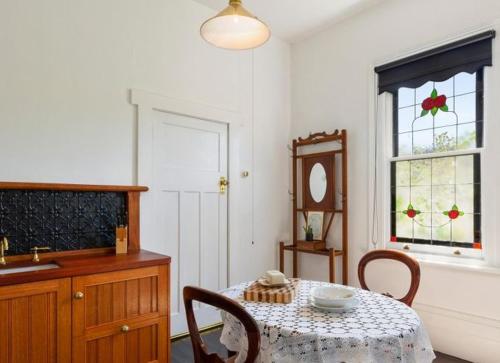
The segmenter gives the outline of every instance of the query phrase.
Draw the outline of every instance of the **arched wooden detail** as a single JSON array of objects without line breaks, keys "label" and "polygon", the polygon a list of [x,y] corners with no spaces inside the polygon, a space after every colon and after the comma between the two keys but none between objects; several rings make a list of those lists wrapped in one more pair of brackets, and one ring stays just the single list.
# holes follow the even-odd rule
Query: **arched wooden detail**
[{"label": "arched wooden detail", "polygon": [[[205,345],[200,335],[193,310],[193,301],[201,302],[225,311],[229,313],[239,320],[243,325],[246,331],[248,340],[248,349],[246,358],[244,363],[254,363],[260,351],[260,332],[256,322],[241,306],[232,300],[222,295],[200,288],[190,286],[186,286],[183,290],[184,301],[188,325],[194,353],[195,363],[226,363],[215,353],[208,353]],[[235,357],[231,357],[228,362],[233,362]]]},{"label": "arched wooden detail", "polygon": [[[384,259],[390,259],[404,263],[409,268],[411,275],[411,282],[410,287],[407,293],[403,298],[396,299],[411,307],[413,301],[418,289],[420,282],[420,267],[418,262],[413,258],[402,252],[394,250],[375,250],[369,252],[363,256],[358,265],[358,276],[361,287],[366,290],[369,290],[365,280],[365,270],[368,263],[375,260]],[[387,293],[383,294],[392,298],[393,296]]]}]

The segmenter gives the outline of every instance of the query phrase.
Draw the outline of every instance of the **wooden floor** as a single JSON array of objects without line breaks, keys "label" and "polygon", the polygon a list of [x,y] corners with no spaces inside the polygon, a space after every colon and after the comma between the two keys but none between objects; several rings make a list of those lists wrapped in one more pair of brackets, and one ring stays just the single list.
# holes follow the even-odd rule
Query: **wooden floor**
[{"label": "wooden floor", "polygon": [[[186,363],[193,362],[192,348],[191,343],[189,338],[185,338],[177,341],[172,344],[172,363]],[[209,348],[209,352],[217,352],[222,357],[227,357],[227,353],[225,349],[219,341],[221,330],[218,329],[202,335],[205,342]],[[470,363],[470,362],[456,358],[436,352],[437,357],[433,363]]]}]

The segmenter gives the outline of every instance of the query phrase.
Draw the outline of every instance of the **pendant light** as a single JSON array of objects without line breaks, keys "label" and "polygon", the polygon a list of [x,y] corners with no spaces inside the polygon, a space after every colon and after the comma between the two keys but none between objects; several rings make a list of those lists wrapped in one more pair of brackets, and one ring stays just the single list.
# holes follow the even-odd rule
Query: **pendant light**
[{"label": "pendant light", "polygon": [[243,7],[240,0],[229,0],[229,6],[223,10],[214,17],[209,19],[202,24],[200,30],[200,34],[206,41],[215,46],[220,48],[236,50],[253,49],[263,44],[270,38],[270,31],[266,24],[261,21]]}]

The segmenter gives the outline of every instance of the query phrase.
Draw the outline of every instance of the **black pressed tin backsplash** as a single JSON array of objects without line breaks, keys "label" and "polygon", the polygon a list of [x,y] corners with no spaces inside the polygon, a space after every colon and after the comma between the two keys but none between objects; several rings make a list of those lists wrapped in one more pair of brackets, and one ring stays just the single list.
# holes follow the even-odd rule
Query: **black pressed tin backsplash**
[{"label": "black pressed tin backsplash", "polygon": [[7,237],[9,241],[9,250],[5,254],[12,255],[30,253],[30,248],[50,246],[52,251],[62,251],[115,246],[115,229],[117,225],[125,224],[127,215],[126,200],[126,193],[118,192],[81,192],[59,191],[25,190],[0,190],[0,238]]}]

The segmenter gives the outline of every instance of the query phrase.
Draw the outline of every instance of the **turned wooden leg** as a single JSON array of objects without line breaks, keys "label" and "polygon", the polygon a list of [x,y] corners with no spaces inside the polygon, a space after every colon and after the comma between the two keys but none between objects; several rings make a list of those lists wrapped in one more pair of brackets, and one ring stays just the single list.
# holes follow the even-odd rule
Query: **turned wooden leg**
[{"label": "turned wooden leg", "polygon": [[293,252],[293,277],[296,278],[298,277],[298,253],[296,249],[294,249]]},{"label": "turned wooden leg", "polygon": [[285,245],[283,241],[279,242],[279,268],[280,272],[284,273],[284,247]]},{"label": "turned wooden leg", "polygon": [[334,248],[330,248],[329,251],[329,275],[330,283],[335,283],[335,250]]}]

